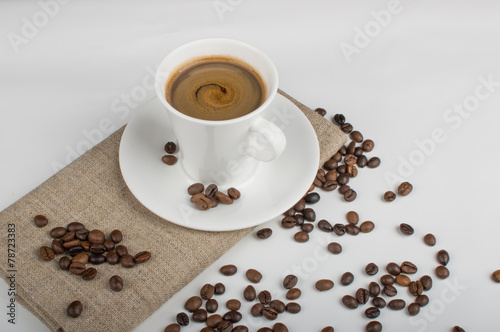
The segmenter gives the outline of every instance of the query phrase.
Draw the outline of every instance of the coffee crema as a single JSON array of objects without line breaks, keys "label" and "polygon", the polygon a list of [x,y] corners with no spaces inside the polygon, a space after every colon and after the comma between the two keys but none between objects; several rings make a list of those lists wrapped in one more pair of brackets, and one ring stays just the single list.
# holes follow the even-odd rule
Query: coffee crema
[{"label": "coffee crema", "polygon": [[182,66],[169,78],[165,88],[166,101],[180,112],[189,116],[200,119],[216,121],[234,119],[250,113],[257,109],[266,100],[266,85],[256,70],[242,61],[231,57],[205,57],[193,60]]}]

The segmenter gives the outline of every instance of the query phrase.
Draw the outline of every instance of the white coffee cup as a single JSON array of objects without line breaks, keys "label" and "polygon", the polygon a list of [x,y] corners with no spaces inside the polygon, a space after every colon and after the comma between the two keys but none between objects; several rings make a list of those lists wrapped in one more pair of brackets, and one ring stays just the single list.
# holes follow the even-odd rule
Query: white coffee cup
[{"label": "white coffee cup", "polygon": [[[170,52],[162,61],[157,70],[155,79],[156,91],[158,97],[166,109],[176,139],[179,147],[179,163],[193,182],[200,182],[206,184],[214,183],[222,187],[233,186],[251,178],[260,162],[268,162],[274,160],[284,151],[286,144],[286,139],[281,129],[263,117],[273,101],[276,95],[278,87],[278,74],[276,68],[272,62],[264,53],[252,46],[237,40],[221,38],[210,38],[190,42],[179,47]],[[266,98],[262,105],[252,112],[243,116],[229,120],[213,121],[194,118],[180,112],[167,102],[165,94],[166,84],[171,76],[175,74],[178,69],[192,60],[207,56],[223,56],[235,58],[248,64],[259,73],[266,86]]]}]

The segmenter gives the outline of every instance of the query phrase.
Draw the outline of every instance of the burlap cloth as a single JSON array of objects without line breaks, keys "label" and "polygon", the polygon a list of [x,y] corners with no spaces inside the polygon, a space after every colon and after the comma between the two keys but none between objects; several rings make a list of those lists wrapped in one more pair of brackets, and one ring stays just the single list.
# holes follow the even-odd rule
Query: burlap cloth
[{"label": "burlap cloth", "polygon": [[[121,175],[118,159],[119,145],[123,127],[21,199],[0,213],[0,246],[3,257],[0,269],[3,279],[7,278],[7,224],[14,223],[16,230],[16,299],[54,331],[85,331],[122,332],[132,330],[155,311],[166,301],[248,233],[251,229],[227,232],[205,232],[184,228],[165,221],[144,208],[129,191]],[[89,230],[99,229],[108,234],[114,229],[121,229],[124,235],[123,244],[134,254],[146,249],[153,253],[150,261],[130,269],[106,264],[98,265],[98,276],[93,281],[85,281],[80,277],[58,268],[58,257],[50,262],[42,261],[38,253],[40,247],[51,243],[49,232],[53,227],[66,225],[73,221],[83,222]],[[280,91],[286,97],[293,101],[305,114],[313,125],[318,135],[321,149],[321,162],[325,161],[345,143],[346,137],[339,129],[307,107]],[[76,319],[66,316],[67,305],[78,298],[84,304],[84,313]],[[110,291],[108,280],[113,274],[119,274],[124,278],[126,286],[122,292]],[[46,227],[40,229],[33,224],[33,217],[41,213],[51,220]]]}]

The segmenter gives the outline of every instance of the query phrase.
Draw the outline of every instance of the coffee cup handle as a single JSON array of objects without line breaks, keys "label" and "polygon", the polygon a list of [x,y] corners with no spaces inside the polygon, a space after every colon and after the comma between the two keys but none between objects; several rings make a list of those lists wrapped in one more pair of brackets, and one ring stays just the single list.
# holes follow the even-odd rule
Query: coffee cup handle
[{"label": "coffee cup handle", "polygon": [[274,160],[282,154],[286,146],[286,137],[281,129],[273,123],[261,117],[252,124],[243,152],[244,153],[253,158],[265,162]]}]

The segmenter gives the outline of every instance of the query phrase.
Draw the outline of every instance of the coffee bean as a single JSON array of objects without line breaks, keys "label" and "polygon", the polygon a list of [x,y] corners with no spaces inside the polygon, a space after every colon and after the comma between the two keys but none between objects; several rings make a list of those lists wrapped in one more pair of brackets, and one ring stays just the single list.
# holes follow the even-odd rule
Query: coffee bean
[{"label": "coffee bean", "polygon": [[211,199],[205,196],[204,194],[200,193],[199,194],[195,194],[191,199],[196,208],[204,211],[209,209],[212,207],[212,203]]},{"label": "coffee bean", "polygon": [[382,325],[380,322],[376,321],[372,321],[368,323],[365,328],[366,332],[381,332],[382,330]]},{"label": "coffee bean", "polygon": [[346,272],[341,276],[341,280],[340,281],[343,286],[347,286],[351,284],[354,280],[354,275],[350,272]]},{"label": "coffee bean", "polygon": [[352,131],[350,134],[350,138],[357,143],[359,143],[363,142],[363,135],[358,131]]},{"label": "coffee bean", "polygon": [[378,157],[373,157],[368,160],[367,165],[370,168],[376,168],[380,165],[381,161]]},{"label": "coffee bean", "polygon": [[258,271],[254,269],[248,269],[246,273],[246,277],[250,282],[254,283],[258,283],[260,282],[262,278],[262,274]]},{"label": "coffee bean", "polygon": [[[211,313],[215,313],[218,309],[218,303],[215,299],[211,298],[213,299],[209,299],[206,303],[206,308],[207,312]],[[240,308],[236,309],[237,310]],[[232,301],[231,299],[230,301]]]},{"label": "coffee bean", "polygon": [[91,264],[98,265],[103,263],[106,262],[106,257],[100,254],[93,254],[89,257],[89,261]]},{"label": "coffee bean", "polygon": [[371,297],[376,297],[380,294],[381,290],[381,289],[378,283],[374,282],[370,282],[369,287],[368,285],[368,290]]},{"label": "coffee bean", "polygon": [[204,189],[204,185],[201,183],[195,183],[191,185],[190,185],[187,190],[189,195],[193,196],[194,195],[198,194],[203,193]]},{"label": "coffee bean", "polygon": [[281,222],[282,227],[285,228],[289,229],[295,227],[296,225],[296,221],[295,217],[291,216],[287,216],[283,218]]},{"label": "coffee bean", "polygon": [[395,193],[391,191],[387,191],[384,195],[383,197],[384,201],[389,202],[391,202],[395,200],[396,199],[396,195]]},{"label": "coffee bean", "polygon": [[207,318],[207,311],[203,309],[200,308],[200,309],[195,310],[192,315],[192,320],[195,322],[206,322]]},{"label": "coffee bean", "polygon": [[326,291],[332,289],[334,286],[334,282],[328,279],[320,279],[322,280],[318,280],[315,285],[316,289],[320,291]]},{"label": "coffee bean", "polygon": [[371,152],[373,150],[374,146],[374,142],[372,140],[368,139],[366,140],[364,140],[362,144],[362,148],[364,152]]},{"label": "coffee bean", "polygon": [[170,166],[175,164],[177,161],[177,157],[176,157],[172,155],[164,155],[161,159],[163,163]]},{"label": "coffee bean", "polygon": [[336,161],[337,163],[341,161],[343,156],[340,152],[335,153],[332,157],[332,159]]},{"label": "coffee bean", "polygon": [[408,182],[404,182],[400,184],[398,188],[398,194],[401,196],[406,196],[410,194],[413,188],[413,186]]},{"label": "coffee bean", "polygon": [[397,284],[401,286],[406,287],[410,285],[411,281],[409,277],[403,274],[398,274],[395,279]]},{"label": "coffee bean", "polygon": [[371,221],[365,221],[358,227],[360,228],[360,232],[365,233],[370,233],[375,227],[374,223]]},{"label": "coffee bean", "polygon": [[69,242],[75,239],[75,231],[69,231],[60,239],[65,242]]},{"label": "coffee bean", "polygon": [[393,299],[395,300],[391,300],[387,305],[391,310],[401,310],[405,308],[406,304],[404,300],[400,299]]},{"label": "coffee bean", "polygon": [[450,274],[448,269],[445,266],[441,265],[437,267],[436,266],[435,272],[437,277],[441,279],[445,279],[449,277]]},{"label": "coffee bean", "polygon": [[370,307],[365,310],[365,316],[370,319],[372,319],[376,318],[380,315],[380,311],[379,308],[375,307]]},{"label": "coffee bean", "polygon": [[219,295],[221,295],[225,293],[225,288],[224,284],[220,283],[216,283],[214,286],[214,294]]},{"label": "coffee bean", "polygon": [[434,235],[430,233],[428,234],[426,234],[423,239],[425,244],[429,246],[434,246],[436,243],[436,239]]},{"label": "coffee bean", "polygon": [[363,288],[359,288],[356,292],[355,296],[357,301],[361,304],[365,304],[368,302],[370,295],[368,290]]},{"label": "coffee bean", "polygon": [[174,142],[168,141],[170,142],[167,142],[164,148],[165,152],[169,154],[174,154],[176,152],[177,148],[176,144]]},{"label": "coffee bean", "polygon": [[379,271],[378,266],[374,263],[369,263],[365,268],[365,273],[370,276],[376,275],[378,272]]},{"label": "coffee bean", "polygon": [[396,295],[397,295],[397,291],[395,287],[391,285],[387,285],[382,289],[382,293],[386,295],[387,296],[392,297]]},{"label": "coffee bean", "polygon": [[232,188],[229,188],[227,192],[228,192],[229,197],[235,200],[239,199],[241,196],[241,195],[240,191],[235,188],[231,187]]},{"label": "coffee bean", "polygon": [[357,157],[357,163],[358,167],[363,168],[367,166],[368,160],[366,156],[365,155],[361,155]]},{"label": "coffee bean", "polygon": [[361,156],[364,152],[362,147],[356,147],[354,151],[354,155],[357,157]]},{"label": "coffee bean", "polygon": [[272,300],[270,304],[270,307],[274,309],[279,313],[283,313],[286,309],[286,307],[284,303],[282,301],[275,299],[276,300]]},{"label": "coffee bean", "polygon": [[107,252],[108,251],[112,250],[115,248],[115,244],[112,240],[108,239],[105,239],[104,244],[104,246]]},{"label": "coffee bean", "polygon": [[425,291],[430,290],[432,287],[432,278],[430,276],[426,275],[425,275],[420,278],[420,282],[422,283],[423,289]]},{"label": "coffee bean", "polygon": [[261,239],[265,239],[269,238],[272,234],[272,229],[268,228],[264,228],[262,229],[258,230],[256,234],[257,238]]},{"label": "coffee bean", "polygon": [[72,301],[67,308],[67,314],[69,317],[76,318],[80,316],[81,315],[83,310],[83,306],[81,302],[79,301]]},{"label": "coffee bean", "polygon": [[406,261],[402,263],[400,267],[401,271],[402,272],[408,274],[415,274],[418,270],[417,266],[410,262]]},{"label": "coffee bean", "polygon": [[355,225],[351,224],[348,224],[345,226],[348,234],[355,236],[359,234],[360,230],[360,228]]},{"label": "coffee bean", "polygon": [[305,202],[308,204],[315,204],[320,201],[320,195],[317,193],[313,192],[308,194],[307,194],[305,198]]},{"label": "coffee bean", "polygon": [[[241,307],[241,303],[239,300],[235,299],[231,299],[227,301],[226,304],[227,309],[234,311],[236,311],[240,309]],[[258,295],[260,296],[260,294]],[[258,298],[260,299],[260,297]],[[269,295],[270,297],[270,294]]]},{"label": "coffee bean", "polygon": [[301,307],[298,303],[294,302],[288,302],[290,303],[286,304],[286,311],[293,314],[299,313],[301,311]]},{"label": "coffee bean", "polygon": [[244,299],[250,302],[255,300],[256,296],[256,292],[254,287],[252,285],[248,285],[244,290],[243,295]]},{"label": "coffee bean", "polygon": [[284,278],[283,283],[283,287],[286,289],[291,289],[296,286],[297,282],[298,282],[298,278],[294,275],[288,275]]},{"label": "coffee bean", "polygon": [[122,278],[121,277],[117,275],[113,275],[109,280],[109,283],[111,290],[118,292],[122,290],[124,285],[124,282]]},{"label": "coffee bean", "polygon": [[116,252],[112,251],[109,251],[106,256],[106,260],[109,264],[114,265],[118,263],[120,259]]},{"label": "coffee bean", "polygon": [[323,332],[334,332],[334,328],[330,326],[328,326],[324,328],[320,331]]},{"label": "coffee bean", "polygon": [[264,308],[264,306],[260,303],[255,303],[257,304],[253,305],[250,312],[251,312],[252,316],[257,317],[263,316],[262,315],[262,311]]},{"label": "coffee bean", "polygon": [[260,328],[256,331],[259,332],[273,332],[273,329],[267,327],[263,327],[261,328]]},{"label": "coffee bean", "polygon": [[37,227],[41,228],[47,225],[48,223],[48,218],[43,215],[36,215],[34,218],[34,223]]},{"label": "coffee bean", "polygon": [[69,267],[69,271],[73,274],[79,275],[83,273],[83,270],[84,272],[86,268],[85,264],[84,264],[77,262],[72,262]]},{"label": "coffee bean", "polygon": [[355,177],[358,175],[358,171],[356,167],[357,166],[348,166],[347,169],[347,173],[346,173],[350,178],[354,178]]},{"label": "coffee bean", "polygon": [[200,297],[196,296],[192,296],[186,301],[184,307],[187,311],[192,312],[193,312],[201,307],[202,303],[202,299]]},{"label": "coffee bean", "polygon": [[[348,166],[352,166],[356,164],[357,160],[356,156],[353,154],[347,154],[344,159],[344,163]],[[347,170],[346,168],[346,174],[347,172],[348,168]]]},{"label": "coffee bean", "polygon": [[86,241],[88,239],[88,235],[90,232],[89,230],[85,229],[80,229],[75,232],[75,237],[80,240],[82,241]]},{"label": "coffee bean", "polygon": [[[286,294],[286,298],[289,300],[293,300],[298,299],[301,295],[301,290],[297,288],[293,288],[289,290],[288,290]],[[264,302],[263,304],[265,304]]]},{"label": "coffee bean", "polygon": [[277,323],[273,325],[273,327],[272,331],[275,332],[287,332],[289,331],[287,327],[282,323]]},{"label": "coffee bean", "polygon": [[344,305],[346,307],[350,309],[355,309],[358,307],[359,303],[356,299],[356,298],[350,295],[346,295],[342,297],[342,302]]},{"label": "coffee bean", "polygon": [[94,268],[86,268],[81,274],[82,278],[87,281],[90,280],[94,279],[97,274],[97,270]]},{"label": "coffee bean", "polygon": [[317,171],[316,178],[322,183],[326,182],[326,175],[324,170],[322,169],[320,169]]},{"label": "coffee bean", "polygon": [[375,307],[380,308],[384,308],[386,305],[386,303],[384,299],[380,297],[375,297],[374,299],[373,297],[372,303]]},{"label": "coffee bean", "polygon": [[143,263],[151,259],[151,253],[148,251],[142,251],[135,255],[134,258],[135,263],[140,264],[138,263]]},{"label": "coffee bean", "polygon": [[301,231],[299,232],[297,232],[294,236],[295,241],[301,243],[307,242],[309,239],[309,237],[308,233]]},{"label": "coffee bean", "polygon": [[270,307],[264,307],[262,310],[262,314],[265,318],[269,320],[273,320],[277,319],[278,314],[276,310]]},{"label": "coffee bean", "polygon": [[346,215],[346,219],[348,222],[348,223],[356,225],[359,221],[359,215],[354,211],[349,211]]},{"label": "coffee bean", "polygon": [[55,254],[60,254],[64,253],[65,249],[59,240],[54,239],[52,242],[51,247],[51,248]]},{"label": "coffee bean", "polygon": [[439,264],[446,266],[448,263],[450,258],[448,252],[445,250],[441,250],[437,253],[436,257]]},{"label": "coffee bean", "polygon": [[422,294],[417,297],[416,296],[415,303],[416,303],[421,307],[422,307],[426,306],[429,302],[429,299],[427,295]]},{"label": "coffee bean", "polygon": [[62,256],[59,261],[59,265],[60,269],[64,270],[68,270],[69,267],[71,263],[71,259],[69,257],[65,256]]},{"label": "coffee bean", "polygon": [[416,280],[418,281],[412,281],[409,285],[408,287],[409,291],[410,294],[416,297],[417,296],[421,295],[424,289],[423,290],[423,286],[420,280]]},{"label": "coffee bean", "polygon": [[218,314],[214,314],[207,317],[206,326],[210,328],[215,328],[221,321],[222,323],[222,317]]},{"label": "coffee bean", "polygon": [[341,185],[338,191],[339,193],[343,195],[351,189],[350,186],[346,185]]},{"label": "coffee bean", "polygon": [[84,250],[83,246],[79,245],[80,246],[75,246],[68,249],[68,254],[73,257],[80,253],[82,253]]},{"label": "coffee bean", "polygon": [[384,275],[380,278],[381,284],[385,286],[389,285],[393,285],[395,282],[395,280],[393,276],[389,275],[385,274],[387,275]]},{"label": "coffee bean", "polygon": [[72,222],[67,225],[67,230],[68,232],[81,230],[85,229],[85,227],[82,223],[78,222]]},{"label": "coffee bean", "polygon": [[342,114],[336,114],[333,118],[334,123],[336,123],[338,125],[343,125],[345,122],[345,116]]},{"label": "coffee bean", "polygon": [[237,267],[234,265],[225,265],[220,268],[221,275],[222,274],[226,276],[231,276],[237,273]]},{"label": "coffee bean", "polygon": [[258,298],[261,303],[265,305],[267,305],[271,303],[272,297],[269,291],[265,290],[263,291],[262,291],[258,294]]},{"label": "coffee bean", "polygon": [[68,242],[64,242],[63,245],[64,248],[68,248],[75,247],[80,245],[80,240],[76,239],[74,240],[72,240]]},{"label": "coffee bean", "polygon": [[218,190],[218,186],[214,184],[209,184],[211,185],[208,185],[205,191],[205,196],[208,197],[215,197],[215,195]]},{"label": "coffee bean", "polygon": [[411,303],[408,307],[408,314],[411,316],[417,316],[420,311],[420,306],[416,303]]},{"label": "coffee bean", "polygon": [[303,231],[307,233],[309,233],[313,231],[314,227],[314,225],[310,223],[305,223],[307,224],[304,224],[300,226],[302,232]]},{"label": "coffee bean", "polygon": [[345,145],[341,147],[338,151],[342,156],[345,156],[347,154],[347,150]]},{"label": "coffee bean", "polygon": [[121,257],[126,255],[128,254],[128,250],[125,246],[121,245],[119,245],[115,247],[115,250],[117,254]]},{"label": "coffee bean", "polygon": [[[128,268],[134,267],[136,264],[132,255],[128,254],[121,256],[120,261],[120,263],[123,267]],[[92,256],[91,257],[92,259]]]},{"label": "coffee bean", "polygon": [[74,262],[78,262],[83,264],[87,264],[89,259],[89,257],[87,253],[79,253],[73,257],[71,261]]},{"label": "coffee bean", "polygon": [[347,134],[351,133],[353,129],[353,126],[349,123],[345,123],[340,126],[340,127],[343,132]]},{"label": "coffee bean", "polygon": [[[349,175],[345,172],[344,172],[339,175],[338,175],[337,179],[337,183],[341,185],[346,185],[349,181]],[[347,172],[347,169],[346,170]]]},{"label": "coffee bean", "polygon": [[240,321],[242,318],[242,316],[240,312],[231,310],[223,315],[223,320],[228,321],[232,323],[236,323]]},{"label": "coffee bean", "polygon": [[492,273],[491,277],[494,282],[499,283],[500,283],[500,270],[496,270],[496,271]]},{"label": "coffee bean", "polygon": [[333,231],[336,235],[340,236],[344,235],[347,231],[345,226],[342,224],[338,224],[340,223],[333,225]]},{"label": "coffee bean", "polygon": [[[331,171],[336,169],[338,167],[338,163],[337,161],[333,159],[330,159],[323,164],[323,168],[328,171],[330,171],[325,176],[326,180],[328,180],[327,176]],[[335,180],[337,179],[332,179]],[[331,178],[330,180],[332,180]]]},{"label": "coffee bean", "polygon": [[215,194],[215,196],[220,203],[229,205],[233,203],[233,199],[229,196],[219,191],[218,190]]},{"label": "coffee bean", "polygon": [[177,314],[176,319],[177,323],[181,326],[186,326],[188,325],[190,321],[188,315],[186,313],[182,312]]},{"label": "coffee bean", "polygon": [[455,326],[452,328],[452,332],[465,332],[465,330],[459,326]]},{"label": "coffee bean", "polygon": [[344,195],[344,200],[348,202],[352,202],[353,201],[357,198],[357,194],[355,190],[349,189]]},{"label": "coffee bean", "polygon": [[90,252],[94,254],[102,254],[106,251],[106,247],[102,244],[92,244],[90,247]]},{"label": "coffee bean", "polygon": [[39,250],[40,257],[45,261],[50,261],[54,259],[55,257],[55,253],[50,247],[46,246],[42,246]]},{"label": "coffee bean", "polygon": [[67,232],[66,228],[62,227],[54,227],[50,232],[50,237],[58,239],[64,236]]},{"label": "coffee bean", "polygon": [[316,215],[314,210],[310,208],[305,208],[302,213],[305,220],[313,222],[316,218]]},{"label": "coffee bean", "polygon": [[390,262],[386,267],[386,271],[390,274],[394,276],[395,276],[401,273],[401,269],[400,266],[393,262]]},{"label": "coffee bean", "polygon": [[342,247],[339,243],[335,242],[333,242],[328,244],[327,249],[329,252],[336,255],[341,253],[342,251]]},{"label": "coffee bean", "polygon": [[90,242],[86,241],[82,241],[80,244],[80,246],[84,249],[82,250],[87,252],[90,251],[90,246],[91,246]]},{"label": "coffee bean", "polygon": [[414,230],[413,227],[405,223],[401,223],[399,227],[400,232],[404,235],[405,235],[409,236],[414,234]]},{"label": "coffee bean", "polygon": [[333,226],[326,220],[323,219],[318,222],[318,228],[323,231],[326,232],[332,232],[333,230]]},{"label": "coffee bean", "polygon": [[180,332],[181,330],[180,326],[178,324],[174,323],[172,324],[171,324],[165,327],[164,332]]},{"label": "coffee bean", "polygon": [[210,284],[206,284],[201,288],[200,293],[201,298],[207,300],[213,297],[215,290],[214,286]]},{"label": "coffee bean", "polygon": [[317,113],[321,116],[324,117],[326,114],[327,113],[325,109],[321,108],[316,108],[315,111]]},{"label": "coffee bean", "polygon": [[104,243],[105,237],[103,232],[99,230],[92,230],[88,235],[88,241],[92,243],[93,244],[102,244]]}]

